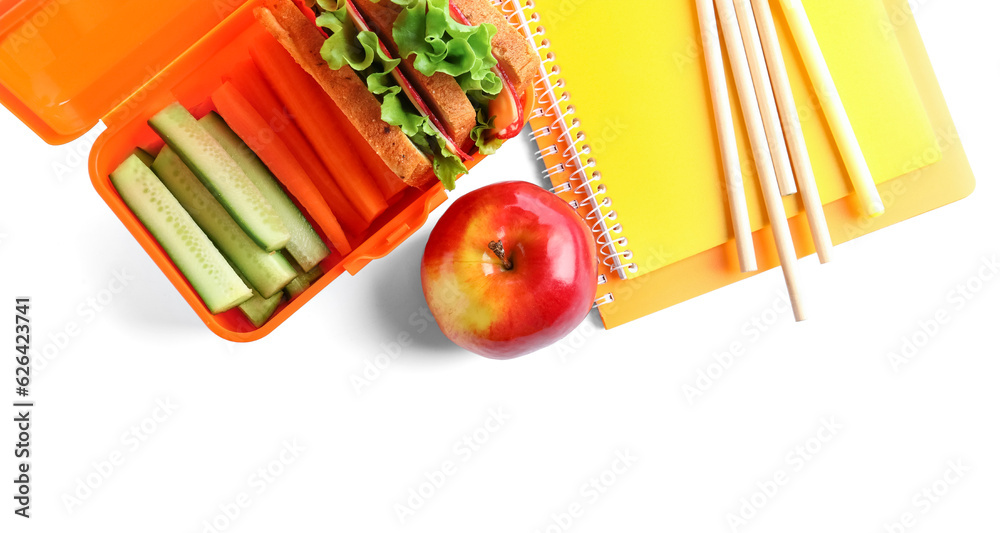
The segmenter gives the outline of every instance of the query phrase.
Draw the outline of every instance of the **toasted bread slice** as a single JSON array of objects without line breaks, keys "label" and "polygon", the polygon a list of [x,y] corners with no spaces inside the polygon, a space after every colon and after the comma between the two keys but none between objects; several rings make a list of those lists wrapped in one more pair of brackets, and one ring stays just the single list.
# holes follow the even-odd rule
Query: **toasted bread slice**
[{"label": "toasted bread slice", "polygon": [[498,32],[492,41],[494,53],[500,67],[507,75],[514,86],[518,95],[522,95],[529,90],[540,65],[540,58],[520,32],[510,24],[506,16],[491,4],[490,0],[451,0],[452,5],[460,11],[474,24],[490,23],[497,27]]},{"label": "toasted bread slice", "polygon": [[386,163],[388,167],[410,186],[423,187],[432,183],[436,180],[431,161],[420,151],[398,127],[387,124],[381,118],[381,105],[354,70],[348,67],[333,71],[319,53],[325,39],[313,23],[289,0],[266,0],[253,10],[256,18],[321,86]]},{"label": "toasted bread slice", "polygon": [[[470,101],[453,76],[439,72],[429,77],[414,69],[414,58],[410,57],[403,60],[400,66],[405,76],[411,81],[434,115],[440,119],[447,133],[460,146],[464,146],[477,122],[476,113]],[[354,3],[382,41],[395,57],[401,56],[392,38],[393,24],[403,8],[389,0],[381,0],[376,3],[369,0],[361,0]]]}]

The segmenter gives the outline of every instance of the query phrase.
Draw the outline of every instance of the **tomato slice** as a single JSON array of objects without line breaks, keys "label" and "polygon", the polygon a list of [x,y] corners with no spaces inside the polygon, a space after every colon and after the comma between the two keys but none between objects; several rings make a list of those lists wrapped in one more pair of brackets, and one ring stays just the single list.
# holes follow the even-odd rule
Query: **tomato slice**
[{"label": "tomato slice", "polygon": [[[502,70],[498,64],[492,70],[503,81],[503,88],[498,96],[491,101],[488,107],[489,114],[495,117],[494,129],[491,133],[493,137],[504,140],[517,136],[524,127],[524,103],[517,96],[508,75]],[[453,2],[449,2],[450,10],[453,18],[458,22],[467,26],[473,25],[469,19],[455,6]]]},{"label": "tomato slice", "polygon": [[488,110],[491,115],[496,117],[494,137],[505,140],[512,138],[519,134],[524,125],[524,110],[522,101],[514,93],[513,86],[504,72],[500,69],[496,69],[503,82],[504,88],[498,96],[489,103]]}]

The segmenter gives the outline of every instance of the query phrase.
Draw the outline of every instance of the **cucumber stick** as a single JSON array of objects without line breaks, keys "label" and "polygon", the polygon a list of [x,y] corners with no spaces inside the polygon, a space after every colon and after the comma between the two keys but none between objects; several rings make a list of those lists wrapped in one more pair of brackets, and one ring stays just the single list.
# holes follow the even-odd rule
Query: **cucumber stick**
[{"label": "cucumber stick", "polygon": [[248,300],[238,306],[242,312],[251,322],[257,328],[263,327],[271,317],[277,309],[281,302],[284,296],[284,292],[278,292],[270,298],[264,298],[258,293],[255,290],[253,296]]},{"label": "cucumber stick", "polygon": [[290,298],[294,298],[305,292],[315,280],[319,279],[323,274],[322,270],[317,266],[308,272],[301,273],[286,286],[285,290],[288,294]]},{"label": "cucumber stick", "polygon": [[184,163],[173,149],[168,146],[163,148],[154,161],[153,170],[168,189],[223,254],[243,276],[252,288],[266,299],[278,293],[298,274],[281,253],[268,253],[257,245],[234,220],[221,204]]},{"label": "cucumber stick", "polygon": [[175,102],[150,119],[149,124],[180,157],[220,202],[233,218],[258,245],[270,252],[283,248],[289,241],[290,235],[274,208],[233,159],[184,107]]},{"label": "cucumber stick", "polygon": [[[255,289],[251,298],[239,305],[239,309],[251,322],[257,328],[262,327],[273,315],[281,303],[284,297],[284,291],[280,291],[269,298],[265,298],[258,292]],[[243,277],[245,283],[249,284],[247,279]]]},{"label": "cucumber stick", "polygon": [[198,121],[235,161],[268,201],[275,209],[291,236],[285,248],[304,271],[309,271],[331,253],[317,233],[283,189],[278,181],[266,166],[242,140],[232,130],[219,115],[213,112]]},{"label": "cucumber stick", "polygon": [[155,158],[156,157],[148,152],[140,148],[135,148],[132,152],[132,154],[137,156],[143,164],[151,168]]},{"label": "cucumber stick", "polygon": [[132,155],[111,174],[111,182],[126,204],[157,241],[199,295],[211,313],[217,314],[228,310],[251,298],[252,292],[195,222],[150,169],[136,156]]}]

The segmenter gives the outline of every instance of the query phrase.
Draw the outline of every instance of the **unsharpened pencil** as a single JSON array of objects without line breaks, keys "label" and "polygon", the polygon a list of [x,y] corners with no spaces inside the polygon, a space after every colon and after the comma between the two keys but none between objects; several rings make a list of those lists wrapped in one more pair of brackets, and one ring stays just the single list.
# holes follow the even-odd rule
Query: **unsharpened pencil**
[{"label": "unsharpened pencil", "polygon": [[809,76],[819,98],[821,106],[828,121],[864,213],[872,217],[878,216],[884,213],[884,206],[833,79],[805,10],[800,0],[779,0]]},{"label": "unsharpened pencil", "polygon": [[824,264],[832,260],[833,246],[802,129],[796,105],[787,73],[772,14],[769,0],[751,0],[772,86],[785,134],[790,156],[797,180],[800,194],[810,227],[812,237],[819,261]]},{"label": "unsharpened pencil", "polygon": [[797,258],[786,215],[782,198],[779,191],[767,140],[738,23],[733,0],[715,0],[744,117],[749,134],[759,180],[790,300],[796,320],[801,321],[807,317],[799,284]]},{"label": "unsharpened pencil", "polygon": [[774,167],[779,189],[783,197],[797,193],[794,176],[774,95],[768,75],[768,70],[760,38],[754,19],[753,10],[748,0],[735,0],[735,10],[752,79]]},{"label": "unsharpened pencil", "polygon": [[740,268],[743,273],[757,271],[757,266],[740,159],[729,96],[729,92],[714,9],[713,0],[696,0],[701,32],[702,41],[714,111],[729,204]]}]

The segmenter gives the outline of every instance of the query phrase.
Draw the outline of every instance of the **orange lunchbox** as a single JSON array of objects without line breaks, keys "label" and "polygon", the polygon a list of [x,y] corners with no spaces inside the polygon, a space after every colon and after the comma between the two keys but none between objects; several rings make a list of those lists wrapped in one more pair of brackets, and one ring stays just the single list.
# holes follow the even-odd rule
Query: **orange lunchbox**
[{"label": "orange lunchbox", "polygon": [[[45,141],[57,145],[77,139],[101,121],[108,127],[91,149],[89,168],[93,186],[208,327],[222,338],[239,342],[254,341],[267,335],[344,271],[354,275],[374,259],[387,255],[426,222],[429,213],[448,198],[440,182],[427,190],[410,189],[373,222],[371,227],[351,241],[353,250],[345,257],[334,251],[319,265],[324,273],[304,294],[284,303],[266,324],[258,329],[237,309],[213,316],[185,278],[120,197],[108,175],[137,147],[156,150],[163,142],[147,124],[148,118],[176,100],[199,116],[213,109],[209,95],[223,84],[222,76],[234,65],[248,59],[250,42],[268,32],[254,20],[253,8],[258,1],[222,0],[0,0],[0,101]],[[473,167],[484,156],[478,155],[468,166]]]}]

